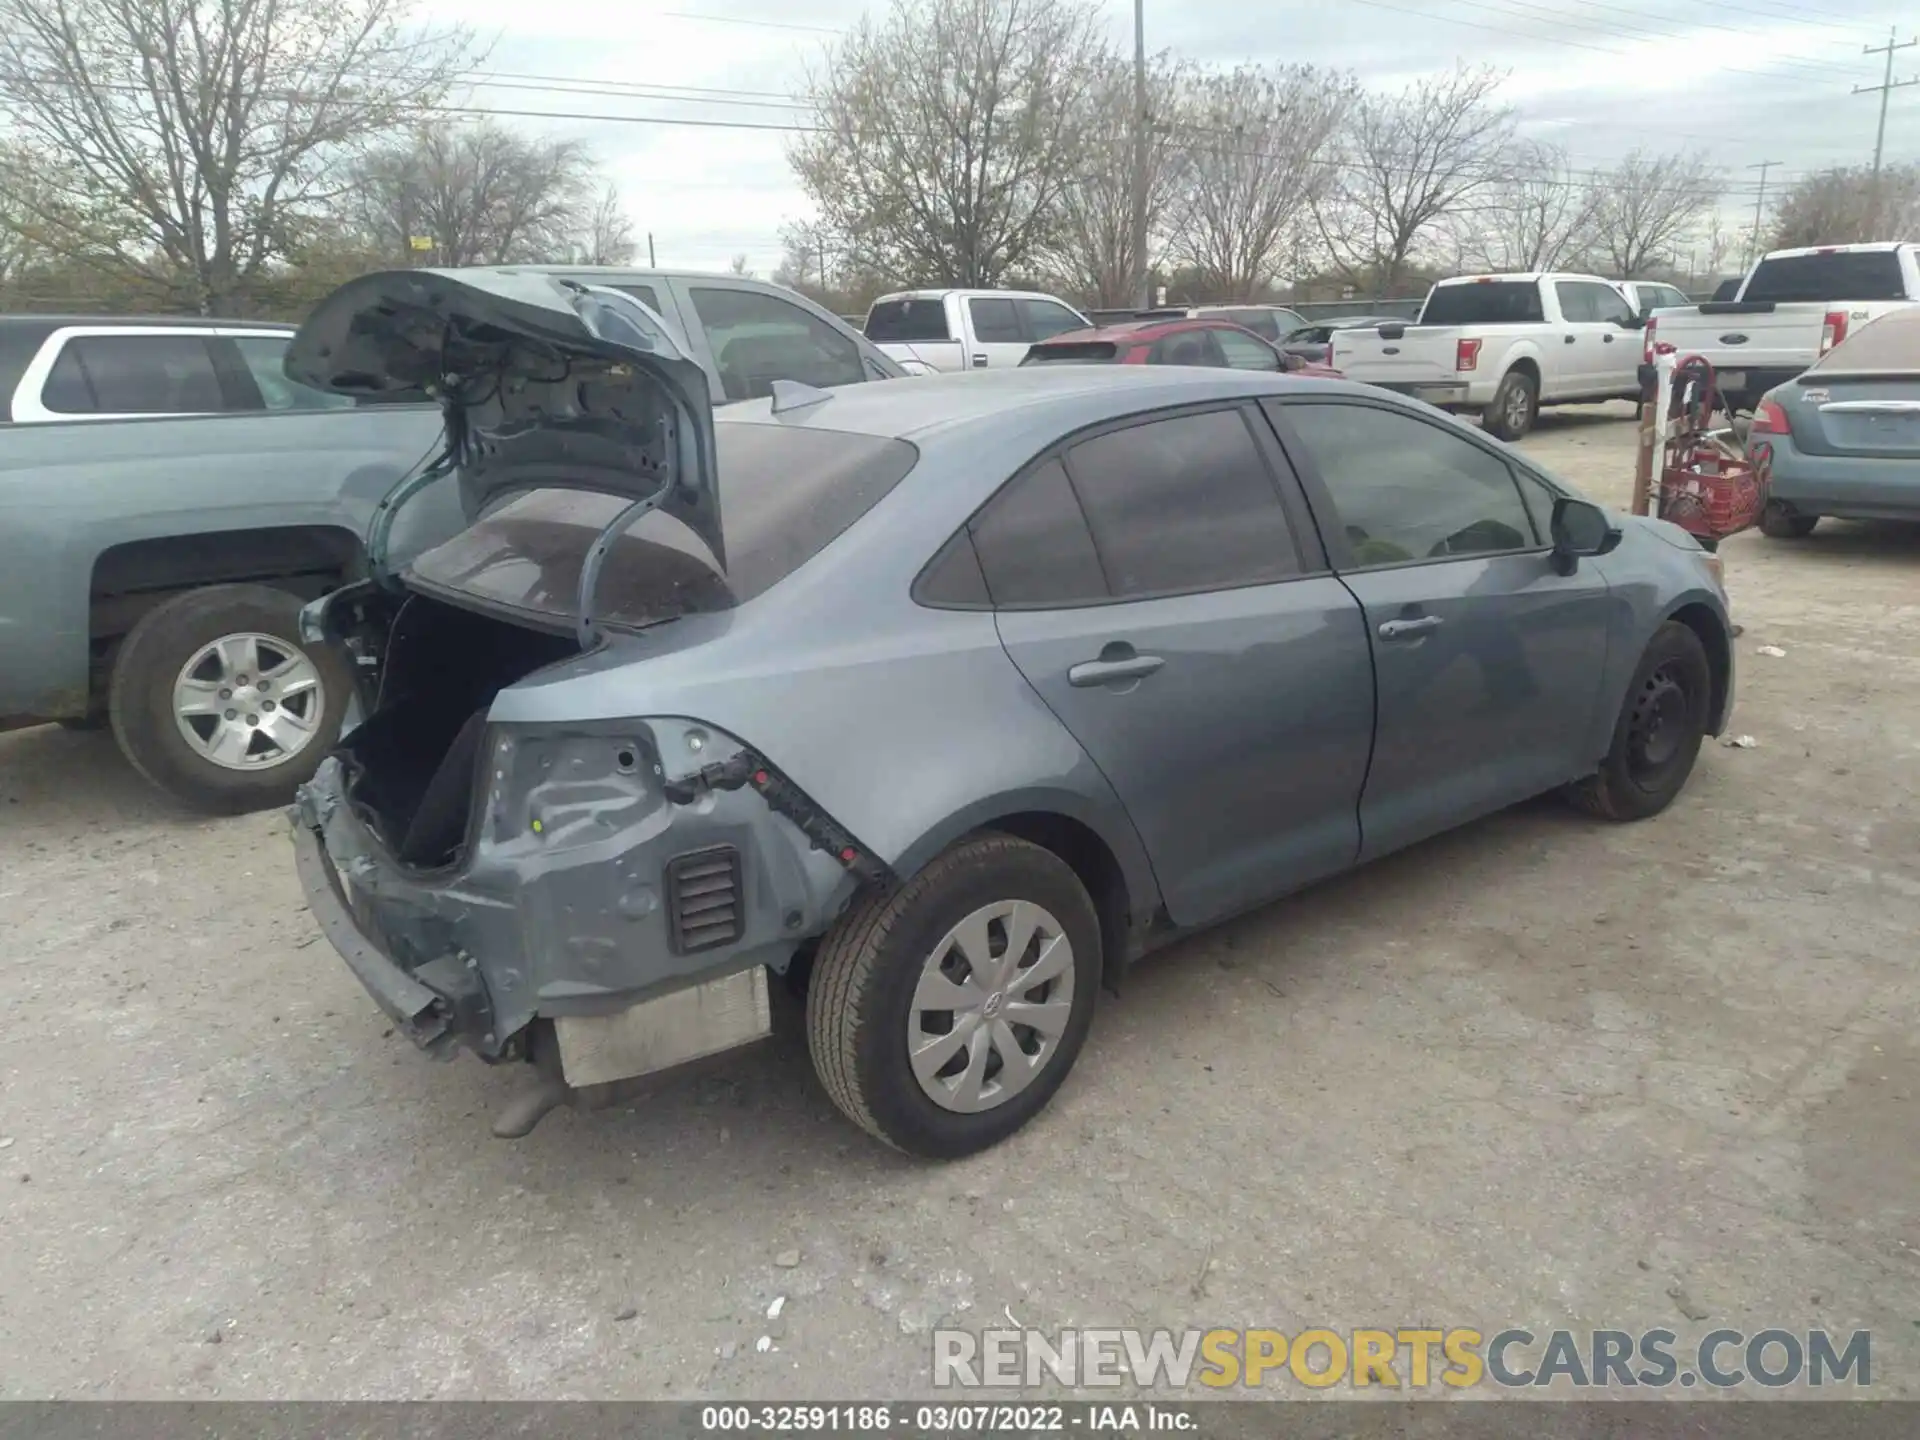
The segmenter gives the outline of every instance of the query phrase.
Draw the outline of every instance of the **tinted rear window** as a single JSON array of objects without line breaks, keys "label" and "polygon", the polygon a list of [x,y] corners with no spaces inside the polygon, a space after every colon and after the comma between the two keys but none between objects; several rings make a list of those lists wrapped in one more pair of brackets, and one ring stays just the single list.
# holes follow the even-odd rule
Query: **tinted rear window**
[{"label": "tinted rear window", "polygon": [[[727,421],[715,425],[722,518],[728,560],[724,570],[694,533],[662,511],[646,513],[616,540],[601,575],[596,597],[596,614],[615,623],[648,624],[689,614],[729,609],[753,599],[804,565],[897,485],[918,461],[918,451],[903,440],[832,431]],[[573,616],[582,560],[595,535],[628,503],[621,498],[563,490],[541,490],[512,501],[414,562],[411,574],[429,588],[454,590],[496,606],[557,618]]]},{"label": "tinted rear window", "polygon": [[1741,300],[1786,303],[1899,300],[1905,298],[1898,253],[1890,251],[1800,255],[1761,260]]},{"label": "tinted rear window", "polygon": [[1441,286],[1434,289],[1424,307],[1419,323],[1426,325],[1497,324],[1541,322],[1544,318],[1538,283],[1533,282],[1494,281]]},{"label": "tinted rear window", "polygon": [[943,300],[937,297],[883,301],[874,304],[869,311],[864,329],[865,336],[874,343],[909,343],[919,341],[942,341],[951,339]]},{"label": "tinted rear window", "polygon": [[1115,363],[1118,357],[1118,347],[1112,342],[1074,342],[1035,345],[1021,361],[1022,365],[1046,363]]}]

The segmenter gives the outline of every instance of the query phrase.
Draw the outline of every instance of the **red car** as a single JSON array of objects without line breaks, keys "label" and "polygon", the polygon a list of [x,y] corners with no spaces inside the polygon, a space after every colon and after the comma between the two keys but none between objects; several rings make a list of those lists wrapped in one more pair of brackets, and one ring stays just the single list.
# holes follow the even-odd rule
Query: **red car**
[{"label": "red car", "polygon": [[1164,319],[1147,319],[1061,333],[1032,345],[1021,362],[1022,366],[1059,363],[1182,365],[1299,373],[1340,379],[1339,370],[1285,354],[1249,330],[1223,319],[1181,317]]}]

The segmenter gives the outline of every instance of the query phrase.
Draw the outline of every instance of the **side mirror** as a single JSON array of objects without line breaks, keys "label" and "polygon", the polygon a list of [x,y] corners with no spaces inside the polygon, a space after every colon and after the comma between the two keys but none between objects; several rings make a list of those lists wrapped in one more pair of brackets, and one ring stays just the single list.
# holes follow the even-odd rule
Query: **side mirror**
[{"label": "side mirror", "polygon": [[1562,495],[1555,500],[1550,523],[1554,569],[1565,576],[1575,572],[1579,557],[1604,555],[1616,548],[1622,539],[1621,531],[1612,524],[1604,510],[1590,502]]}]

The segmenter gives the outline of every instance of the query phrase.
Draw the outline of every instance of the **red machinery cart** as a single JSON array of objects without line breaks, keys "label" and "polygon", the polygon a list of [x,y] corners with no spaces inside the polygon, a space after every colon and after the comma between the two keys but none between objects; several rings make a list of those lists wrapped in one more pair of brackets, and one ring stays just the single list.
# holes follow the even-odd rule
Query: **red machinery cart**
[{"label": "red machinery cart", "polygon": [[1653,398],[1643,415],[1640,474],[1636,484],[1634,512],[1665,518],[1694,534],[1708,550],[1716,548],[1719,541],[1756,523],[1767,499],[1769,450],[1762,444],[1749,455],[1735,442],[1731,428],[1713,428],[1714,414],[1723,408],[1711,365],[1703,356],[1691,355],[1674,363],[1661,356]]}]

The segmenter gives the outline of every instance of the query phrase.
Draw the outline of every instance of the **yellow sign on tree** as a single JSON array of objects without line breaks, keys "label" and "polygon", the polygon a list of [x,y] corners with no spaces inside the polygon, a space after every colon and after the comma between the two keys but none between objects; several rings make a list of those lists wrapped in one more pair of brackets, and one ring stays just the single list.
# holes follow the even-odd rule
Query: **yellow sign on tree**
[{"label": "yellow sign on tree", "polygon": [[435,249],[435,243],[433,238],[429,236],[410,236],[409,241],[411,249],[416,252],[427,252]]}]

